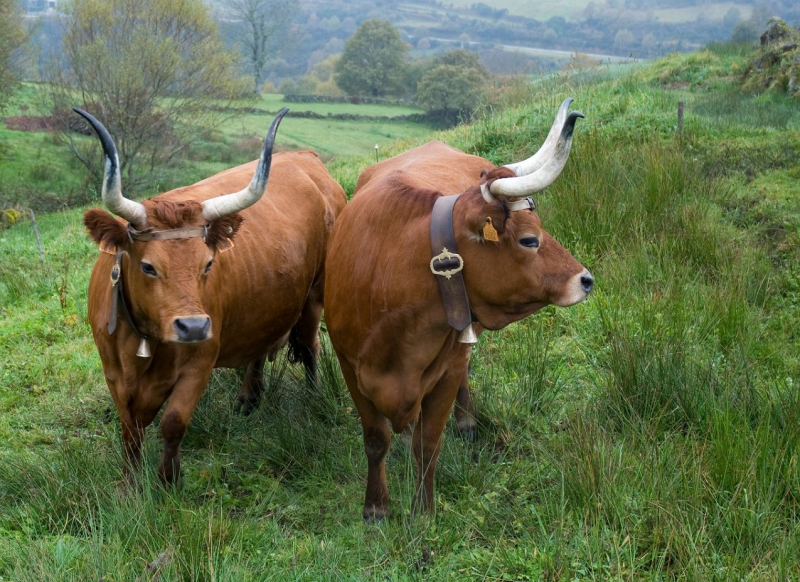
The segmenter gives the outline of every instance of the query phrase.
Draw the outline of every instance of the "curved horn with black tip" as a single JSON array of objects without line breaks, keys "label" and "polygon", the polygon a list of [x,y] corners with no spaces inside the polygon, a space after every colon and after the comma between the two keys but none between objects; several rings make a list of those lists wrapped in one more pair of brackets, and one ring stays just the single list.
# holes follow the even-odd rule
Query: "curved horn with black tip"
[{"label": "curved horn with black tip", "polygon": [[102,186],[102,201],[109,210],[128,221],[138,230],[144,229],[147,224],[145,207],[141,204],[126,198],[122,195],[118,153],[112,137],[100,121],[90,114],[78,108],[72,109],[87,120],[97,134],[103,148],[105,163],[104,176]]},{"label": "curved horn with black tip", "polygon": [[521,176],[497,179],[489,185],[489,192],[495,196],[501,195],[510,198],[526,197],[542,190],[553,183],[561,173],[569,157],[575,124],[578,118],[584,118],[583,114],[579,112],[572,112],[567,116],[551,155],[540,168],[529,174]]},{"label": "curved horn with black tip", "polygon": [[288,112],[289,108],[283,108],[274,119],[267,133],[257,168],[249,185],[244,189],[238,192],[219,196],[203,202],[203,216],[209,222],[221,217],[240,211],[250,206],[258,201],[264,193],[268,180],[272,156],[272,152],[277,130],[281,120]]},{"label": "curved horn with black tip", "polygon": [[518,177],[527,175],[537,170],[544,165],[553,153],[568,115],[568,109],[573,100],[572,98],[566,98],[561,104],[547,137],[540,149],[532,156],[525,160],[515,163],[504,165],[513,171]]}]

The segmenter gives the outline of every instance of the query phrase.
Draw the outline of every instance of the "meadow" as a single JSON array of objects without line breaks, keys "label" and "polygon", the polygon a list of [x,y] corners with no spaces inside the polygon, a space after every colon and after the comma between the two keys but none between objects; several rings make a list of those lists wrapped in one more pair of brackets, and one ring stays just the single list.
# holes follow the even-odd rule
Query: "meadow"
[{"label": "meadow", "polygon": [[[377,525],[360,520],[366,467],[359,423],[326,337],[319,393],[310,398],[302,384],[302,371],[281,356],[268,370],[269,389],[257,413],[243,419],[233,409],[242,371],[217,370],[183,441],[184,489],[162,490],[154,474],[161,445],[156,430],[149,430],[141,487],[122,490],[119,427],[86,321],[86,286],[97,251],[83,233],[80,208],[37,216],[45,257],[40,260],[29,220],[0,231],[0,580],[800,580],[800,335],[800,104],[776,94],[743,94],[735,76],[749,56],[740,49],[716,45],[693,55],[674,55],[614,76],[602,70],[555,75],[515,93],[472,125],[441,133],[411,136],[380,151],[386,156],[434,137],[500,164],[524,158],[543,141],[560,100],[569,95],[587,118],[578,122],[572,156],[559,181],[535,198],[545,228],[593,271],[597,287],[587,302],[568,309],[545,308],[533,317],[482,337],[474,353],[472,382],[480,419],[477,443],[463,442],[452,422],[445,435],[437,472],[436,511],[430,516],[410,516],[415,474],[408,435],[396,435],[387,461],[392,517]],[[327,166],[350,193],[360,170],[370,164],[372,152],[362,157],[335,156]],[[679,135],[676,116],[678,101],[685,102],[686,117]]]},{"label": "meadow", "polygon": [[[496,9],[506,9],[509,13],[545,21],[553,17],[561,17],[567,20],[578,20],[591,0],[569,0],[565,1],[547,0],[495,0],[489,4]],[[753,9],[752,5],[746,3],[728,2],[709,2],[694,6],[689,6],[682,8],[641,9],[641,19],[650,16],[656,20],[663,22],[677,23],[695,21],[701,14],[705,18],[720,20],[732,8],[739,10],[743,18],[748,18]],[[471,0],[453,0],[447,3],[459,7],[468,7],[476,3]]]},{"label": "meadow", "polygon": [[[393,121],[395,117],[423,113],[422,109],[413,106],[333,103],[286,103],[281,95],[266,94],[260,99],[233,103],[233,111],[238,113],[210,133],[204,141],[192,144],[183,160],[177,167],[161,173],[154,185],[142,194],[151,195],[199,180],[230,167],[255,159],[260,151],[262,140],[275,113],[285,106],[298,113],[307,112],[325,117],[321,119],[288,116],[282,124],[279,149],[297,150],[310,149],[318,153],[326,162],[337,156],[375,156],[375,145],[384,148],[397,140],[421,138],[432,131],[426,124],[412,121]],[[33,208],[37,211],[47,211],[85,204],[99,197],[95,184],[88,180],[82,166],[63,138],[47,132],[29,132],[13,130],[0,122],[0,206]],[[48,114],[40,84],[25,84],[5,112],[6,117]],[[343,114],[357,117],[353,120],[330,117]]]}]

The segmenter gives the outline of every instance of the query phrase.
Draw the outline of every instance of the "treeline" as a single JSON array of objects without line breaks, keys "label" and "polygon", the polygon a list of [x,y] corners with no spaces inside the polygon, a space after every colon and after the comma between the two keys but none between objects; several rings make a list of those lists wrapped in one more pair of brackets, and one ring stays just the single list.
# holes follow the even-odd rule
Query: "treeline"
[{"label": "treeline", "polygon": [[387,21],[372,19],[364,22],[346,42],[341,56],[333,56],[318,64],[308,75],[281,83],[279,92],[285,94],[315,94],[348,99],[352,102],[363,99],[367,101],[389,97],[415,103],[426,110],[427,119],[441,125],[451,126],[462,120],[468,119],[477,108],[492,77],[476,53],[462,49],[446,51],[429,58],[409,59],[409,45],[402,40],[399,30]]},{"label": "treeline", "polygon": [[[653,58],[670,52],[695,50],[710,41],[728,41],[736,32],[752,41],[754,28],[763,27],[769,17],[777,14],[790,23],[800,23],[800,3],[788,0],[770,0],[758,3],[756,25],[750,25],[751,15],[733,7],[721,18],[709,18],[704,11],[704,5],[696,0],[609,0],[590,2],[573,20],[557,17],[541,20],[523,17],[492,6],[486,2],[477,2],[468,7],[457,8],[445,2],[418,0],[400,4],[386,0],[304,0],[221,0],[213,4],[213,16],[228,46],[243,52],[242,71],[253,76],[255,90],[268,80],[277,88],[282,81],[310,74],[319,63],[334,55],[342,54],[345,43],[365,21],[377,18],[391,22],[400,32],[403,41],[410,44],[412,56],[424,56],[450,48],[465,48],[479,53],[486,67],[493,72],[523,74],[560,68],[565,62],[556,58],[507,53],[496,59],[499,45],[513,45],[577,52]],[[34,37],[40,57],[58,49],[60,33],[52,15],[42,19]],[[696,7],[698,16],[693,20],[681,23],[661,22],[654,13],[657,9]],[[246,43],[260,14],[268,25],[258,33],[259,42]]]},{"label": "treeline", "polygon": [[[587,53],[595,53],[652,58],[671,52],[696,50],[710,41],[724,41],[731,38],[737,26],[752,19],[748,12],[733,7],[721,18],[710,18],[704,10],[704,5],[696,0],[608,0],[589,3],[573,20],[557,17],[541,20],[523,17],[480,1],[462,9],[445,2],[418,0],[400,4],[378,0],[326,1],[308,0],[301,4],[293,20],[296,39],[289,49],[276,56],[268,77],[275,84],[288,77],[298,77],[310,72],[316,64],[335,54],[341,54],[344,43],[365,20],[379,18],[390,22],[399,29],[402,39],[412,46],[412,55],[424,55],[450,48],[463,48],[483,53],[495,50],[498,45],[513,45]],[[755,11],[762,29],[768,18],[776,14],[791,23],[800,21],[800,3],[787,0],[770,0],[759,3]],[[515,58],[514,69],[501,72],[527,73],[533,70],[546,71],[563,66],[564,62],[551,58],[524,56]],[[684,7],[697,7],[696,19],[680,23],[661,22],[654,14],[656,9]],[[483,61],[495,73],[494,65],[503,61],[497,59],[493,62]],[[229,23],[231,39],[236,38],[235,25]]]}]

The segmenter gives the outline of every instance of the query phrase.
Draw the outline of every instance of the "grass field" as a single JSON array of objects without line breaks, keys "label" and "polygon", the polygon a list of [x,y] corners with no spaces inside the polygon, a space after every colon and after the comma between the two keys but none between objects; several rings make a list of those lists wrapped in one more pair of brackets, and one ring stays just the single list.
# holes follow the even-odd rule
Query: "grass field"
[{"label": "grass field", "polygon": [[[356,156],[373,155],[376,142],[380,148],[399,139],[419,138],[430,133],[430,128],[421,123],[388,121],[393,117],[424,113],[422,109],[413,106],[339,103],[298,103],[284,102],[282,95],[267,94],[254,104],[256,108],[275,113],[283,107],[299,112],[308,111],[322,115],[346,114],[384,118],[387,120],[370,120],[308,119],[288,117],[281,125],[281,144],[296,149],[312,149],[327,158],[334,156]],[[222,134],[231,141],[243,135],[263,137],[272,119],[269,115],[243,115],[224,128]]]},{"label": "grass field", "polygon": [[[420,108],[408,106],[337,103],[285,103],[281,95],[265,95],[259,100],[236,103],[235,107],[242,110],[261,109],[265,114],[241,113],[216,130],[206,142],[192,144],[188,154],[177,168],[163,173],[155,185],[142,194],[151,195],[168,189],[195,182],[234,165],[248,162],[258,156],[263,138],[273,117],[265,112],[275,113],[285,106],[296,112],[308,111],[325,116],[344,114],[377,118],[373,120],[347,119],[309,119],[289,116],[282,123],[277,149],[308,149],[318,152],[326,161],[338,156],[374,156],[376,143],[382,149],[396,140],[418,139],[432,132],[426,124],[406,121],[390,121],[395,117],[423,112]],[[33,133],[11,130],[0,122],[0,207],[5,206],[50,210],[84,204],[99,197],[94,184],[65,141],[47,133]],[[4,114],[9,116],[46,114],[38,85],[27,84],[22,86]]]},{"label": "grass field", "polygon": [[[545,21],[553,17],[562,17],[568,20],[577,20],[591,0],[569,0],[565,1],[547,0],[496,0],[490,3],[494,9],[507,9],[509,13]],[[675,23],[695,21],[700,14],[704,14],[706,18],[720,21],[731,8],[737,8],[740,12],[743,19],[748,18],[753,9],[753,5],[744,3],[728,2],[714,2],[697,6],[678,9],[657,9],[652,11],[652,15],[657,19],[663,22]],[[471,0],[452,0],[449,4],[458,7],[468,7],[476,3]],[[642,19],[647,16],[642,10]]]},{"label": "grass field", "polygon": [[[800,105],[775,94],[742,95],[731,74],[747,55],[720,46],[711,51],[670,57],[610,79],[599,73],[554,76],[473,125],[436,135],[453,145],[503,163],[526,156],[542,142],[560,100],[569,94],[587,117],[578,124],[572,157],[559,181],[536,199],[545,227],[594,272],[597,288],[587,302],[569,309],[546,308],[534,317],[483,337],[475,350],[473,383],[479,414],[479,441],[461,442],[453,425],[446,431],[437,473],[435,515],[409,516],[415,473],[407,435],[396,435],[387,462],[393,517],[378,525],[363,524],[360,515],[366,471],[360,427],[330,348],[323,353],[321,391],[309,399],[301,385],[302,372],[281,356],[269,370],[269,392],[256,414],[243,419],[232,411],[241,371],[216,371],[183,442],[184,489],[164,492],[153,475],[161,445],[155,430],[149,430],[141,487],[120,490],[121,458],[117,421],[86,322],[86,285],[96,251],[82,232],[80,209],[38,216],[45,261],[39,258],[30,221],[0,231],[0,573],[3,580],[800,580],[800,395],[800,163]],[[331,160],[331,173],[351,190],[359,170],[370,162],[369,156]],[[683,136],[676,135],[677,101],[687,104]],[[386,155],[409,147],[408,141],[386,147]]]}]

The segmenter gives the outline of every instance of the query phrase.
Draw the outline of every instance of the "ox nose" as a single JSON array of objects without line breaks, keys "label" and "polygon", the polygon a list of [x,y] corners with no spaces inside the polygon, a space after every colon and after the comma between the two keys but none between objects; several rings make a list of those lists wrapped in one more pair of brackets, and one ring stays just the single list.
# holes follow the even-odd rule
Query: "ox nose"
[{"label": "ox nose", "polygon": [[587,271],[583,276],[582,274],[580,281],[582,288],[587,295],[592,291],[594,282],[593,276]]},{"label": "ox nose", "polygon": [[193,317],[176,318],[173,323],[173,327],[177,333],[178,342],[185,343],[193,343],[208,340],[211,321],[208,316],[195,316]]}]

